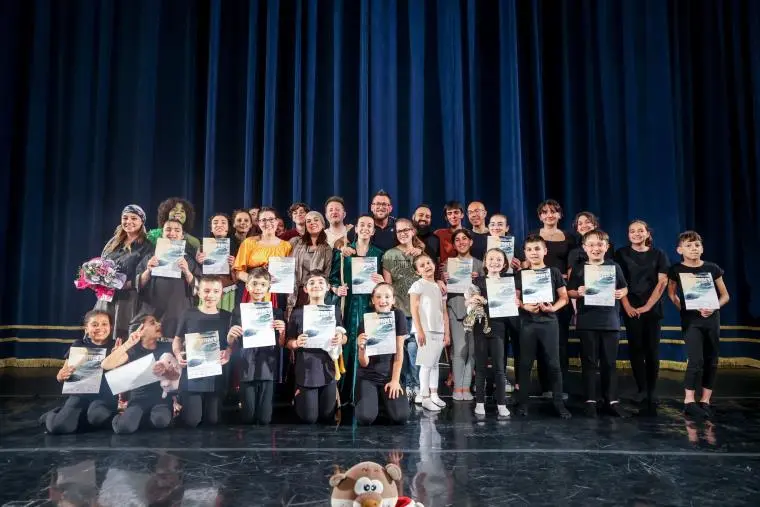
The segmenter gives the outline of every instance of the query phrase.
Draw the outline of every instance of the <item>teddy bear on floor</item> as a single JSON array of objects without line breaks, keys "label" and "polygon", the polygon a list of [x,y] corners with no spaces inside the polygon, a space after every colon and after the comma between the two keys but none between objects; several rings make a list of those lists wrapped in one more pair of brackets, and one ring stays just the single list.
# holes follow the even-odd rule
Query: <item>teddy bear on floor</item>
[{"label": "teddy bear on floor", "polygon": [[372,462],[361,462],[343,473],[338,469],[328,482],[333,489],[331,497],[331,507],[423,507],[423,505],[405,497],[399,497],[396,482],[402,478],[401,468],[394,464],[389,464],[384,467]]}]

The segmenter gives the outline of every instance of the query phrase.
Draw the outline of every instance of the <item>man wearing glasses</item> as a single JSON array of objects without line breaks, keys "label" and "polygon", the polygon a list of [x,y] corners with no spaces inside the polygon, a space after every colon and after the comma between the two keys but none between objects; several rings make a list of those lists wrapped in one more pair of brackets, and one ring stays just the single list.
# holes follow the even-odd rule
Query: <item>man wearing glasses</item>
[{"label": "man wearing glasses", "polygon": [[473,233],[473,245],[471,249],[471,255],[480,260],[484,260],[485,255],[487,248],[487,239],[489,232],[486,223],[487,211],[483,203],[478,201],[473,201],[468,206],[467,211],[468,219],[471,225],[471,229]]},{"label": "man wearing glasses", "polygon": [[392,248],[396,245],[395,228],[395,219],[390,214],[393,208],[390,195],[383,190],[379,190],[373,197],[371,203],[371,213],[374,218],[375,224],[375,232],[372,240],[372,244],[384,252]]}]

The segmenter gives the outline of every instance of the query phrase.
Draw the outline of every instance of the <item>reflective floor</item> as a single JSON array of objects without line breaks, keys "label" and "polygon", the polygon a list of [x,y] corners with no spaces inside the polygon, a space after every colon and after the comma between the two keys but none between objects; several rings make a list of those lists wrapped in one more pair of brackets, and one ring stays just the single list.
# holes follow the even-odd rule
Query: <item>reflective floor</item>
[{"label": "reflective floor", "polygon": [[569,421],[557,420],[542,400],[534,399],[529,418],[498,421],[492,405],[484,421],[473,416],[471,403],[455,402],[437,416],[417,410],[406,426],[355,428],[347,412],[339,426],[306,426],[293,423],[285,406],[279,409],[279,422],[269,427],[245,427],[233,424],[190,430],[180,428],[122,436],[101,432],[60,437],[46,435],[36,425],[37,416],[59,402],[51,398],[3,398],[0,406],[0,505],[133,506],[276,506],[329,505],[330,489],[328,479],[336,465],[344,469],[361,461],[398,462],[403,470],[402,491],[427,506],[537,505],[758,505],[760,494],[760,395],[757,372],[748,372],[725,382],[732,390],[715,400],[716,418],[713,423],[687,424],[681,415],[676,380],[663,382],[658,418],[633,417],[625,420],[602,417],[594,420],[581,417],[581,405],[574,399],[569,406],[575,417]]}]

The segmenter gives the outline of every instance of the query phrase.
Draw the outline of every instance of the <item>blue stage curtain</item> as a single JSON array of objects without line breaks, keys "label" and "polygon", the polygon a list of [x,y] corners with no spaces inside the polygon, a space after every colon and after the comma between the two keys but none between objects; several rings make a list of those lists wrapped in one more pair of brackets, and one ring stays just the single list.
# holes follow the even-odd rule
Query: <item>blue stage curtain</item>
[{"label": "blue stage curtain", "polygon": [[[1,357],[35,357],[22,347],[34,338],[17,326],[75,326],[93,302],[93,294],[73,289],[77,265],[96,255],[113,232],[125,203],[142,204],[154,228],[158,202],[171,195],[185,196],[197,206],[196,235],[208,234],[206,218],[213,212],[255,205],[273,205],[282,210],[299,199],[320,210],[328,195],[344,195],[350,218],[368,210],[371,195],[381,187],[392,194],[395,216],[409,216],[418,203],[432,204],[436,225],[443,224],[442,205],[448,199],[483,201],[490,212],[505,212],[518,239],[538,225],[535,207],[543,198],[557,198],[566,209],[565,227],[581,209],[596,212],[617,246],[625,244],[628,220],[641,217],[653,227],[656,242],[676,261],[675,242],[678,232],[694,227],[706,240],[705,258],[721,264],[733,300],[721,314],[729,347],[744,347],[756,360],[760,321],[760,87],[760,4],[750,1],[623,0],[615,2],[428,0],[171,0],[97,1],[12,0],[0,3],[0,227]],[[678,340],[677,317],[668,303],[668,339]],[[40,331],[40,339],[68,339],[71,329]]]}]

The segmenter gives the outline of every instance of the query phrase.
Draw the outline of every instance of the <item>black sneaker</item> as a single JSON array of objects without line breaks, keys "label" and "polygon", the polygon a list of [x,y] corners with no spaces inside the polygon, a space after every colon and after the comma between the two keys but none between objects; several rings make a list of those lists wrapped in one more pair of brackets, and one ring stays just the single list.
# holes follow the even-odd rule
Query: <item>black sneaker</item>
[{"label": "black sneaker", "polygon": [[714,417],[714,413],[710,404],[709,403],[699,402],[699,407],[701,408],[705,415],[704,415],[706,419],[713,419]]},{"label": "black sneaker", "polygon": [[570,419],[572,416],[565,406],[564,403],[560,402],[555,402],[554,405],[555,410],[561,419]]},{"label": "black sneaker", "polygon": [[587,417],[592,418],[596,418],[598,417],[597,410],[597,406],[596,402],[586,402],[585,404],[584,411],[584,415]]},{"label": "black sneaker", "polygon": [[642,391],[638,391],[638,392],[631,396],[631,400],[638,404],[640,404],[644,402],[647,398],[646,392]]},{"label": "black sneaker", "polygon": [[630,418],[630,413],[621,406],[618,402],[612,403],[607,405],[606,409],[608,414],[614,417],[625,418]]},{"label": "black sneaker", "polygon": [[528,416],[528,409],[527,405],[523,403],[523,404],[518,405],[516,412],[518,416],[524,417]]},{"label": "black sneaker", "polygon": [[689,418],[697,420],[701,420],[706,418],[706,414],[699,405],[695,402],[694,402],[684,404],[684,415]]}]

